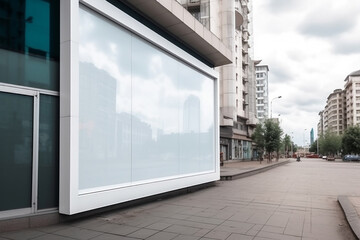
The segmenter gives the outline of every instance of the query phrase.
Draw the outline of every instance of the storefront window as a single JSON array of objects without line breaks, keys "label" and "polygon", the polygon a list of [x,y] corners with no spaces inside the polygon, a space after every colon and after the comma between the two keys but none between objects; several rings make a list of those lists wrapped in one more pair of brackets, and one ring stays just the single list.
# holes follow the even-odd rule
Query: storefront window
[{"label": "storefront window", "polygon": [[58,91],[59,89],[59,29],[59,0],[46,1],[42,0],[6,0],[1,2],[0,9],[0,69],[1,75],[0,82],[11,84],[44,89]]}]

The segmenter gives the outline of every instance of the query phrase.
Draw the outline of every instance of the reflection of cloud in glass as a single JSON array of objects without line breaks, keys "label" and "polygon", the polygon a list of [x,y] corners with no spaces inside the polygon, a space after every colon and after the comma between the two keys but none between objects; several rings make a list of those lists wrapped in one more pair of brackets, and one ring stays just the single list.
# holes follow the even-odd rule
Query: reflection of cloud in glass
[{"label": "reflection of cloud in glass", "polygon": [[183,132],[186,133],[191,133],[189,132],[198,133],[200,130],[200,99],[193,95],[189,95],[191,96],[188,96],[184,103],[183,118]]},{"label": "reflection of cloud in glass", "polygon": [[79,52],[80,66],[80,131],[79,135],[80,149],[79,165],[81,188],[128,182],[159,177],[210,170],[214,169],[214,81],[165,52],[91,11],[82,9],[80,15],[80,36]]}]

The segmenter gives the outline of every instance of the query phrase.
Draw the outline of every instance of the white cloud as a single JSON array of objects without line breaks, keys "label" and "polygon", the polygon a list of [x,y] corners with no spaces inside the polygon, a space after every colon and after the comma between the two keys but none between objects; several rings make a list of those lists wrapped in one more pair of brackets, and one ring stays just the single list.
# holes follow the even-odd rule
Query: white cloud
[{"label": "white cloud", "polygon": [[265,1],[253,1],[254,24],[255,59],[263,59],[262,64],[268,64],[270,69],[269,76],[269,100],[281,94],[282,98],[273,102],[273,116],[280,114],[281,124],[286,134],[293,135],[295,143],[302,145],[304,141],[309,142],[309,133],[312,127],[317,134],[318,113],[325,107],[327,96],[338,88],[343,88],[345,77],[351,72],[360,69],[360,10],[360,2],[351,0],[337,1],[327,1],[323,0],[313,1],[306,0],[302,1],[269,0]]}]

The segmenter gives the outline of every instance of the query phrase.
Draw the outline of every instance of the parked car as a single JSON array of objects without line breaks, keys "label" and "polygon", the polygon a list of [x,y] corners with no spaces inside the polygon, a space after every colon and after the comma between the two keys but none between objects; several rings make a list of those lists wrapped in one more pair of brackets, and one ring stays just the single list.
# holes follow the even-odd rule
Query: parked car
[{"label": "parked car", "polygon": [[326,160],[327,158],[327,156],[322,156],[322,159]]},{"label": "parked car", "polygon": [[343,161],[360,161],[360,156],[358,155],[346,155],[343,157]]}]

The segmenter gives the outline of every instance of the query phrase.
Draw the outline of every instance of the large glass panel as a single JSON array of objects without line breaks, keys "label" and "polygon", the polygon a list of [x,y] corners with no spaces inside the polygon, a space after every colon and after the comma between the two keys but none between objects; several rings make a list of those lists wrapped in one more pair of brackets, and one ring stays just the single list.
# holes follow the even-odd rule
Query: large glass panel
[{"label": "large glass panel", "polygon": [[2,75],[0,82],[52,90],[59,91],[59,31],[59,0],[53,0],[49,1],[41,0],[5,0],[1,2],[0,17],[0,71]]},{"label": "large glass panel", "polygon": [[214,100],[214,80],[153,45],[83,6],[80,10],[80,36],[79,55],[80,59],[79,122],[79,184],[81,190],[92,188],[159,178],[206,171],[215,171]]},{"label": "large glass panel", "polygon": [[79,55],[80,59],[79,122],[80,131],[79,136],[79,188],[82,189],[131,182],[131,176],[131,54],[131,34],[109,21],[89,10],[80,9],[80,40]]},{"label": "large glass panel", "polygon": [[179,96],[177,75],[179,63],[173,58],[146,42],[134,36],[132,48],[132,112],[133,116],[132,123],[132,159],[133,181],[179,175],[178,156],[178,135],[179,131],[178,110],[180,96]]},{"label": "large glass panel", "polygon": [[59,124],[59,106],[58,97],[54,96],[42,95],[40,97],[40,107],[39,130],[39,149],[38,172],[38,208],[40,209],[58,207],[59,189]]},{"label": "large glass panel", "polygon": [[179,141],[180,173],[190,173],[199,171],[200,167],[200,131],[201,105],[203,104],[201,101],[202,79],[203,75],[183,64],[180,66],[179,77],[179,90],[181,93],[181,99],[179,107],[180,115],[179,114],[180,128]]},{"label": "large glass panel", "polygon": [[32,166],[33,144],[33,97],[0,92],[0,178],[0,211],[24,208],[31,208],[32,184]]}]

